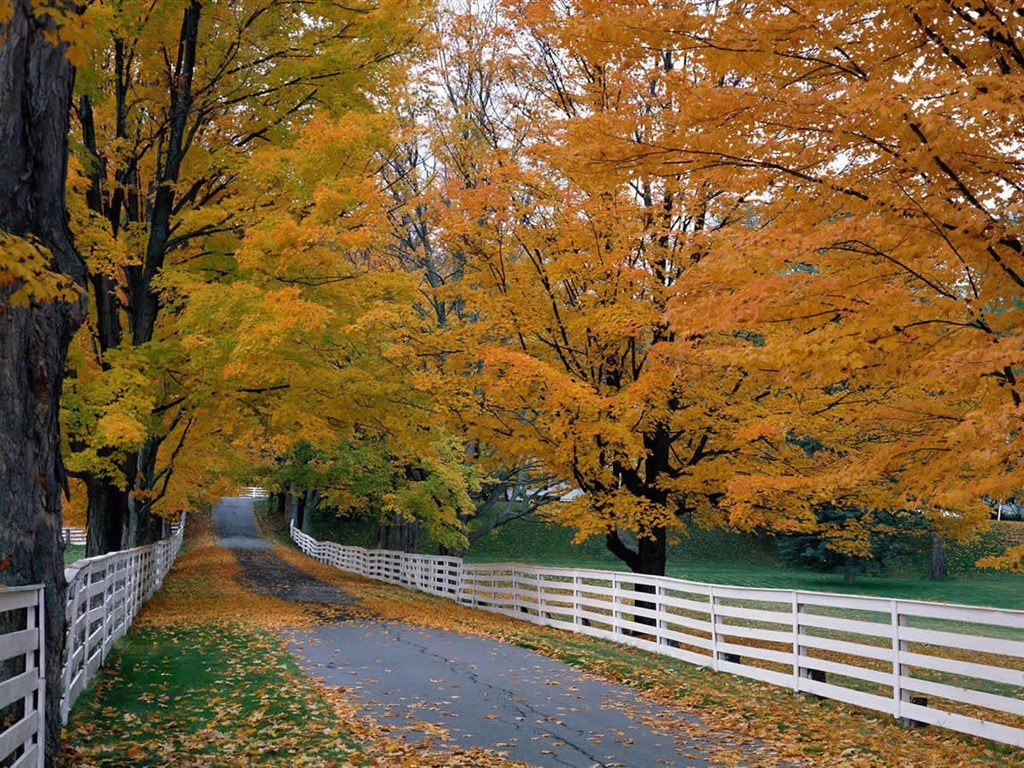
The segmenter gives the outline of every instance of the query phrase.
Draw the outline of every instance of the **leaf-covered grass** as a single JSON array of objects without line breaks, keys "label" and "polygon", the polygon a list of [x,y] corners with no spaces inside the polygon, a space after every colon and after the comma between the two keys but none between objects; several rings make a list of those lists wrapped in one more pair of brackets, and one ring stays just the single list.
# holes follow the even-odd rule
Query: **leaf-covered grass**
[{"label": "leaf-covered grass", "polygon": [[[256,594],[241,585],[241,570],[233,554],[215,543],[209,514],[190,515],[185,545],[163,587],[145,607],[128,635],[120,642],[89,690],[76,702],[65,738],[65,767],[94,766],[310,766],[377,765],[389,768],[428,766],[508,767],[511,763],[478,749],[446,748],[439,752],[433,743],[409,744],[359,712],[359,705],[342,690],[324,687],[299,671],[278,632],[285,628],[306,626],[317,621],[323,609]],[[349,613],[358,612],[358,606],[346,606]]]},{"label": "leaf-covered grass", "polygon": [[70,766],[117,765],[147,766],[338,765],[364,762],[346,725],[337,716],[334,705],[321,688],[300,672],[273,630],[285,625],[301,625],[312,620],[311,610],[247,592],[238,582],[238,566],[230,552],[214,544],[208,515],[190,516],[187,544],[162,588],[143,610],[129,634],[119,642],[104,668],[73,708],[67,731],[65,764]]},{"label": "leaf-covered grass", "polygon": [[95,765],[326,765],[350,763],[359,758],[354,742],[340,727],[332,705],[298,669],[275,636],[243,626],[205,624],[149,625],[132,631],[117,648],[104,669],[74,709],[69,725],[70,764]]}]

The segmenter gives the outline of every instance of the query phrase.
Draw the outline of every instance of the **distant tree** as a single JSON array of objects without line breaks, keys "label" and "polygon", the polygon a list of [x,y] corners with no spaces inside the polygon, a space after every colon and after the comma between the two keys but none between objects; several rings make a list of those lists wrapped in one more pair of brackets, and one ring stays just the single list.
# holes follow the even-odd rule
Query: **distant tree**
[{"label": "distant tree", "polygon": [[882,571],[892,562],[920,550],[920,536],[927,531],[927,520],[919,514],[910,512],[873,512],[860,509],[845,509],[830,505],[821,505],[814,510],[819,529],[807,532],[776,537],[776,546],[780,561],[790,567],[832,572],[841,570],[846,584],[853,584],[857,574]]}]

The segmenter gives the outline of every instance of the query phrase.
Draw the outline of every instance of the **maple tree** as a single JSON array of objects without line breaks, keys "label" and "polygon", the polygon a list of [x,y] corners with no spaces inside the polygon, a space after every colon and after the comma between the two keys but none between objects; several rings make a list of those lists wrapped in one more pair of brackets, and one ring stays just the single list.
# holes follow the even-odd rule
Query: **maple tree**
[{"label": "maple tree", "polygon": [[[939,539],[968,537],[988,520],[984,497],[1001,498],[1012,492],[1019,459],[1021,286],[1019,118],[1013,94],[1023,72],[1017,41],[1021,16],[1010,4],[916,3],[911,7],[866,3],[758,3],[715,6],[693,3],[665,10],[626,1],[597,14],[607,26],[630,16],[643,38],[593,41],[650,58],[650,51],[682,50],[703,77],[664,77],[664,130],[659,136],[639,135],[607,121],[586,121],[604,140],[602,157],[588,156],[663,176],[710,177],[748,202],[749,226],[731,231],[694,270],[695,289],[680,295],[670,311],[675,329],[688,334],[760,333],[764,347],[744,349],[737,361],[775,367],[792,383],[794,403],[813,395],[817,405],[785,420],[789,431],[821,440],[835,456],[831,471],[817,472],[808,490],[858,493],[868,508],[921,509]],[[761,478],[753,472],[731,483],[732,519],[746,525],[755,518]],[[845,532],[851,547],[866,547],[870,531]],[[824,408],[828,422],[812,424],[806,416]]]},{"label": "maple tree", "polygon": [[[200,385],[183,379],[190,351],[174,324],[193,291],[208,283],[229,284],[235,276],[233,254],[242,231],[265,216],[265,204],[243,185],[261,146],[287,147],[312,119],[328,122],[349,110],[369,114],[374,108],[366,93],[401,70],[390,63],[415,36],[416,3],[273,3],[259,1],[210,6],[194,1],[176,3],[91,5],[91,22],[104,32],[91,54],[91,67],[79,81],[75,113],[82,179],[77,181],[79,236],[87,252],[95,312],[90,325],[94,370],[76,386],[82,423],[69,442],[74,464],[89,488],[90,546],[91,553],[147,541],[161,531],[156,511],[185,440],[198,429]],[[242,392],[225,395],[238,401]]]},{"label": "maple tree", "polygon": [[[566,412],[584,412],[586,388],[553,399],[551,364],[601,370],[585,353],[599,323],[572,324],[575,309],[599,298],[610,279],[580,253],[627,252],[629,211],[649,208],[648,222],[631,237],[645,248],[629,275],[658,268],[657,247],[678,257],[679,273],[664,281],[666,299],[652,304],[654,318],[666,311],[668,326],[648,325],[652,348],[670,354],[659,375],[665,389],[685,369],[718,428],[714,435],[732,460],[708,473],[713,505],[729,523],[745,529],[820,530],[837,551],[866,555],[876,531],[869,525],[822,526],[813,516],[822,503],[877,510],[915,509],[928,520],[936,540],[971,537],[989,518],[984,497],[1001,498],[1012,490],[1017,457],[1019,322],[1018,120],[1011,106],[1017,69],[1013,32],[1021,19],[1007,7],[972,8],[954,3],[929,3],[910,10],[856,2],[838,10],[826,3],[656,6],[629,1],[616,3],[509,2],[506,23],[516,29],[491,67],[515,67],[517,110],[539,126],[518,151],[514,142],[451,164],[478,174],[443,215],[452,252],[471,253],[507,304],[474,305],[478,318],[504,318],[499,335],[467,337],[499,344],[476,359],[502,372],[483,392],[505,397],[499,419],[492,400],[490,434],[513,440],[532,430],[537,439],[527,453],[540,454],[551,414],[560,413],[561,451],[574,442]],[[601,319],[637,333],[628,298],[644,295],[636,283],[625,283]],[[722,407],[710,384],[726,381],[728,371],[751,387]],[[582,529],[597,533],[609,518],[595,513],[593,493],[577,503]],[[486,134],[452,121],[445,147]],[[612,470],[607,485],[629,500],[623,474]],[[596,442],[614,440],[604,424],[592,431]],[[525,258],[534,263],[529,281],[519,268]],[[794,451],[813,439],[821,451]],[[608,451],[596,465],[614,467]],[[652,445],[634,455],[650,460]]]},{"label": "maple tree", "polygon": [[[702,347],[680,340],[665,321],[666,303],[713,236],[737,222],[735,200],[706,184],[634,173],[578,161],[593,137],[578,130],[582,116],[616,111],[632,120],[653,109],[649,82],[628,66],[619,70],[580,42],[579,31],[560,18],[496,13],[493,17],[466,15],[454,19],[446,31],[452,41],[434,74],[448,101],[433,114],[430,158],[437,166],[435,187],[412,195],[400,221],[415,234],[402,244],[430,266],[424,290],[435,303],[455,308],[412,341],[433,354],[440,367],[423,375],[439,377],[457,431],[487,447],[481,454],[508,465],[538,466],[554,477],[564,477],[585,493],[559,506],[559,519],[575,526],[581,535],[603,534],[610,548],[636,572],[663,573],[667,539],[691,521],[714,524],[732,465],[761,454],[754,435],[735,440],[733,423],[749,423],[764,414],[765,382],[758,372],[720,361],[718,346],[751,343],[735,337]],[[614,104],[607,94],[622,94]]]}]

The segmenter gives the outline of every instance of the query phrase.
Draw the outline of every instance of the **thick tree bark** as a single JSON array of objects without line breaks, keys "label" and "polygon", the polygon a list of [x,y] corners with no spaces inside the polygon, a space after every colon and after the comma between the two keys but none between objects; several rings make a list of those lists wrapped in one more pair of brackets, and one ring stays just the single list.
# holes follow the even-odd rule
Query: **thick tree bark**
[{"label": "thick tree bark", "polygon": [[[60,674],[64,652],[66,583],[63,576],[61,498],[66,481],[60,450],[59,409],[67,350],[72,337],[84,317],[84,302],[33,302],[26,306],[11,306],[10,297],[22,285],[17,282],[0,287],[0,546],[0,581],[8,585],[41,583],[45,585],[47,765],[56,765],[60,744]],[[54,22],[35,17],[29,0],[12,0],[8,5],[10,15],[0,28],[0,193],[0,233],[5,239],[33,237],[51,253],[51,269],[68,277],[81,289],[86,279],[84,264],[74,249],[68,227],[65,191],[69,118],[74,72],[60,48],[51,44]]]},{"label": "thick tree bark", "polygon": [[123,516],[116,511],[127,508],[127,492],[119,488],[108,479],[89,476],[85,480],[88,501],[87,516],[87,533],[86,556],[91,557],[105,554],[120,548],[123,534]]}]

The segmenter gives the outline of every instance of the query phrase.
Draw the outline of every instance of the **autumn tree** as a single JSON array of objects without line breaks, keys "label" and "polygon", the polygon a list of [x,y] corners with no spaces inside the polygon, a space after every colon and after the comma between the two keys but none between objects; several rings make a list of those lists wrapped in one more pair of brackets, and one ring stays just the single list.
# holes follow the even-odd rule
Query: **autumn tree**
[{"label": "autumn tree", "polygon": [[436,290],[465,309],[434,337],[437,359],[443,361],[447,388],[458,393],[455,422],[468,435],[493,448],[503,461],[538,465],[585,492],[562,506],[561,518],[584,535],[604,535],[610,549],[638,573],[664,573],[667,539],[691,521],[713,522],[731,467],[756,450],[756,434],[735,438],[732,426],[753,418],[768,395],[759,372],[717,361],[716,346],[751,344],[749,339],[726,337],[702,348],[677,337],[664,319],[667,303],[717,233],[742,219],[744,209],[712,183],[631,173],[578,160],[594,141],[582,118],[593,114],[631,122],[636,131],[657,131],[664,96],[658,82],[678,66],[672,55],[640,61],[633,52],[600,51],[582,34],[584,21],[551,6],[532,5],[502,16],[485,55],[464,56],[452,70],[463,73],[463,90],[446,86],[445,93],[468,93],[472,98],[452,98],[432,147],[443,172],[438,174],[442,191],[430,210],[448,254],[459,254],[465,277]]},{"label": "autumn tree", "polygon": [[481,484],[474,494],[474,508],[464,516],[470,544],[495,528],[530,514],[562,497],[569,486],[530,458],[509,456],[470,434],[460,417],[463,404],[458,396],[450,397],[453,383],[444,376],[444,353],[434,354],[449,325],[475,321],[461,297],[459,285],[467,277],[465,253],[445,241],[442,211],[452,205],[451,191],[487,183],[477,175],[479,154],[501,149],[516,155],[530,129],[528,116],[518,111],[516,87],[493,52],[502,38],[503,13],[496,3],[450,3],[432,20],[434,40],[407,89],[397,95],[391,109],[396,121],[393,143],[380,153],[379,179],[388,203],[389,240],[386,247],[395,264],[419,282],[415,324],[395,329],[395,337],[420,353],[409,383],[433,394],[434,410],[447,413],[449,430],[465,439],[464,460]]},{"label": "autumn tree", "polygon": [[[196,415],[196,400],[181,374],[185,353],[172,326],[193,285],[233,279],[232,256],[240,231],[260,213],[257,200],[238,184],[257,147],[288,144],[313,115],[338,116],[346,110],[373,111],[367,92],[388,79],[389,61],[410,44],[418,5],[396,2],[358,4],[249,2],[210,6],[193,0],[149,6],[132,3],[90,8],[95,22],[106,31],[105,43],[96,49],[88,76],[82,79],[75,111],[84,180],[81,184],[82,240],[88,243],[96,312],[90,327],[99,373],[81,387],[82,413],[95,415],[71,443],[77,469],[88,483],[92,553],[149,540],[159,529],[152,513]],[[109,399],[109,394],[129,379],[138,371],[149,385],[126,398]],[[105,419],[109,440],[96,440]]]},{"label": "autumn tree", "polygon": [[[67,485],[60,451],[59,412],[65,360],[71,337],[83,319],[85,267],[71,240],[64,189],[68,154],[68,121],[74,70],[67,56],[66,23],[74,20],[75,8],[65,4],[37,5],[17,0],[0,8],[0,139],[5,147],[0,162],[0,393],[0,581],[7,585],[40,584],[45,585],[46,765],[56,765],[60,744],[61,667],[63,663],[65,599],[61,531],[61,494]],[[1,673],[5,680],[20,672],[5,664]],[[25,712],[7,712],[19,719]]]},{"label": "autumn tree", "polygon": [[[1007,494],[1018,466],[1021,276],[1019,114],[1014,101],[1023,61],[1017,46],[1022,16],[1010,4],[916,3],[911,7],[861,3],[681,4],[670,9],[625,1],[595,12],[590,23],[605,27],[630,16],[645,49],[684,51],[705,78],[669,77],[663,82],[670,109],[662,133],[650,138],[593,117],[587,121],[606,143],[586,157],[671,179],[683,171],[695,179],[710,174],[748,203],[749,224],[720,239],[694,271],[695,286],[670,307],[676,332],[692,334],[758,333],[765,346],[745,349],[735,362],[778,367],[789,382],[804,382],[787,396],[797,407],[780,424],[794,434],[822,439],[833,455],[832,470],[815,473],[814,492],[859,493],[869,508],[916,509],[928,516],[937,538],[970,536],[988,518],[983,499]],[[742,521],[753,515],[768,479],[753,473],[731,484],[732,514]],[[624,40],[610,38],[599,43],[620,50]]]},{"label": "autumn tree", "polygon": [[[973,8],[950,2],[891,9],[873,4],[779,3],[654,5],[626,0],[613,3],[523,2],[506,5],[518,28],[512,52],[534,44],[516,82],[544,95],[545,111],[532,113],[543,138],[531,140],[530,168],[547,172],[503,196],[492,191],[514,174],[506,157],[485,168],[492,192],[465,196],[477,206],[465,220],[490,228],[494,280],[504,279],[515,252],[546,253],[514,235],[577,205],[573,184],[605,206],[615,191],[632,183],[639,199],[675,206],[705,226],[645,237],[652,244],[684,243],[685,271],[667,283],[665,344],[690,371],[721,382],[723,371],[742,372],[750,397],[738,392],[731,412],[715,409],[720,447],[735,452],[730,467],[714,472],[717,506],[738,527],[810,530],[821,503],[875,510],[917,510],[928,518],[937,539],[970,537],[987,518],[983,497],[1006,495],[1017,462],[1018,256],[1019,125],[1008,86],[1019,75],[1014,40],[1020,18],[1008,6]],[[855,537],[840,526],[824,533],[850,552],[869,550],[873,531],[864,525]],[[555,323],[549,343],[559,356],[587,348]],[[515,321],[504,329],[522,348],[545,337]],[[557,297],[568,273],[551,271],[550,311],[571,317]],[[540,387],[521,399],[522,413],[538,410]],[[591,222],[588,232],[595,246],[610,228]],[[803,457],[795,449],[812,439],[823,449]],[[564,216],[569,223],[595,217],[590,209]],[[547,181],[549,204],[530,208]],[[586,301],[601,292],[589,283],[577,294]],[[560,227],[549,227],[543,246],[550,248]],[[584,262],[570,274],[595,274]],[[604,220],[628,220],[620,208]]]},{"label": "autumn tree", "polygon": [[291,144],[264,146],[255,151],[242,184],[259,205],[235,248],[231,282],[194,285],[175,325],[198,368],[188,376],[221,403],[239,415],[221,421],[248,467],[249,477],[273,493],[276,508],[305,530],[319,508],[372,517],[401,535],[400,546],[411,547],[420,528],[450,548],[464,545],[460,517],[468,515],[469,470],[438,423],[430,392],[413,380],[417,356],[399,333],[420,319],[415,278],[396,264],[389,246],[388,201],[377,174],[381,156],[389,144],[392,125],[388,114],[354,113],[334,117],[320,116],[303,125]]}]

